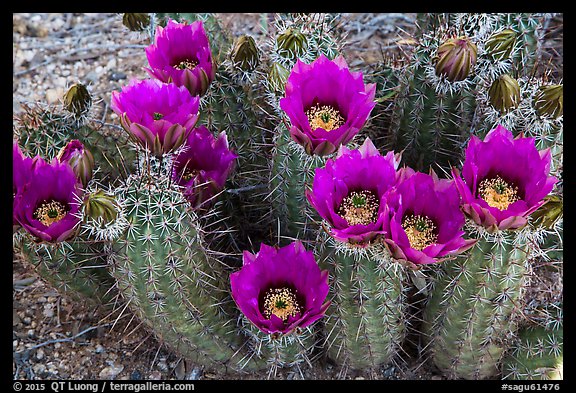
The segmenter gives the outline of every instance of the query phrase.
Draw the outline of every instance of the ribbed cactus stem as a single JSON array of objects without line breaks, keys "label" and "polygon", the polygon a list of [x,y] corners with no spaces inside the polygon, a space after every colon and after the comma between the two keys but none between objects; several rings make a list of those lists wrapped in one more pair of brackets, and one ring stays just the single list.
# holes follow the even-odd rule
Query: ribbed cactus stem
[{"label": "ribbed cactus stem", "polygon": [[[410,63],[394,71],[394,79],[398,81],[391,115],[385,114],[390,108],[385,108],[384,117],[376,111],[373,123],[377,133],[376,142],[386,150],[403,151],[402,157],[405,163],[417,170],[426,171],[432,166],[436,171],[438,167],[446,169],[458,162],[462,158],[454,152],[460,152],[469,135],[474,111],[476,105],[472,82],[468,80],[456,82],[441,81],[434,73],[433,52],[428,43],[416,49]],[[389,83],[378,85],[377,97],[389,95]],[[382,126],[385,131],[377,131]]]},{"label": "ribbed cactus stem", "polygon": [[231,148],[238,155],[235,168],[221,197],[222,203],[219,216],[226,217],[226,223],[236,231],[239,250],[249,247],[250,241],[259,242],[259,232],[266,231],[270,223],[268,219],[269,205],[266,201],[270,151],[272,133],[267,131],[263,120],[266,116],[257,100],[262,88],[257,86],[257,81],[244,83],[239,80],[221,64],[216,73],[216,77],[206,94],[201,98],[199,123],[204,125],[215,134],[225,131]]},{"label": "ribbed cactus stem", "polygon": [[306,186],[311,185],[314,177],[315,169],[325,165],[326,158],[315,155],[311,156],[306,153],[303,147],[292,140],[285,126],[281,123],[276,129],[274,146],[272,154],[270,177],[270,192],[269,196],[273,212],[274,220],[279,223],[279,232],[277,236],[286,240],[293,239],[308,240],[312,239],[319,228],[315,213],[308,202],[305,195]]},{"label": "ribbed cactus stem", "polygon": [[318,344],[314,325],[309,326],[303,329],[298,328],[294,331],[287,334],[266,334],[259,330],[243,317],[242,323],[245,325],[243,330],[244,334],[249,337],[254,357],[261,361],[265,361],[267,369],[266,378],[271,379],[278,377],[278,372],[282,370],[295,373],[295,378],[300,379],[304,379],[303,372],[306,368],[312,367]]},{"label": "ribbed cactus stem", "polygon": [[76,236],[73,240],[52,244],[34,242],[29,236],[23,235],[14,250],[22,257],[22,259],[33,265],[37,274],[45,280],[56,289],[77,300],[83,302],[87,301],[95,305],[106,305],[112,302],[116,294],[114,288],[114,281],[107,269],[107,260],[111,250],[110,244],[104,241],[87,240]]},{"label": "ribbed cactus stem", "polygon": [[18,140],[24,154],[33,157],[38,154],[48,161],[52,160],[58,153],[70,140],[77,139],[92,153],[96,166],[100,168],[100,177],[108,176],[110,182],[132,170],[135,160],[135,151],[128,146],[128,134],[122,130],[88,123],[78,126],[75,120],[55,107],[44,107],[40,105],[24,106],[24,112],[15,118],[14,138]]},{"label": "ribbed cactus stem", "polygon": [[420,81],[422,69],[414,68],[401,78],[400,93],[397,99],[389,135],[384,145],[388,150],[403,151],[403,159],[407,165],[419,170],[427,170],[432,166],[446,168],[450,165],[454,164],[461,158],[453,152],[461,151],[461,147],[469,134],[469,127],[471,123],[471,116],[474,112],[475,100],[470,91],[465,90],[454,92],[438,93],[433,86]]},{"label": "ribbed cactus stem", "polygon": [[341,375],[345,375],[349,369],[361,370],[372,369],[389,364],[397,354],[406,334],[406,321],[407,305],[406,300],[407,274],[401,266],[382,253],[372,255],[364,250],[346,250],[346,246],[341,244],[324,234],[320,252],[319,266],[330,270],[330,277],[336,277],[330,284],[329,298],[331,303],[326,313],[324,334],[325,338],[324,346],[330,359],[341,367]]},{"label": "ribbed cactus stem", "polygon": [[152,170],[152,175],[131,176],[123,187],[118,190],[118,198],[126,207],[127,219],[130,223],[125,235],[117,244],[118,253],[112,258],[113,274],[118,281],[119,289],[132,309],[160,338],[186,358],[208,366],[220,366],[225,365],[237,370],[254,367],[254,363],[241,363],[246,354],[243,348],[244,343],[233,322],[233,303],[227,290],[229,283],[221,277],[228,277],[222,264],[206,249],[195,214],[187,209],[187,204],[181,192],[173,186],[169,176]]},{"label": "ribbed cactus stem", "polygon": [[527,246],[522,239],[511,233],[501,233],[493,238],[481,237],[469,253],[442,264],[444,268],[435,279],[429,299],[424,311],[423,334],[428,343],[427,349],[433,363],[443,374],[453,379],[485,379],[494,378],[499,375],[499,363],[517,329],[518,318],[521,313],[524,289],[527,282]]},{"label": "ribbed cactus stem", "polygon": [[524,76],[532,75],[536,73],[536,68],[541,61],[543,50],[542,51],[543,25],[542,23],[545,16],[531,13],[522,13],[520,14],[512,13],[510,14],[502,14],[498,24],[513,29],[517,34],[517,41],[516,46],[517,50],[512,53],[512,60],[520,74]]},{"label": "ribbed cactus stem", "polygon": [[514,344],[512,349],[508,355],[503,359],[502,366],[502,374],[504,379],[523,380],[556,380],[563,379],[563,324],[562,305],[560,304],[551,323],[544,325],[530,325],[522,328],[518,334],[518,341]]}]

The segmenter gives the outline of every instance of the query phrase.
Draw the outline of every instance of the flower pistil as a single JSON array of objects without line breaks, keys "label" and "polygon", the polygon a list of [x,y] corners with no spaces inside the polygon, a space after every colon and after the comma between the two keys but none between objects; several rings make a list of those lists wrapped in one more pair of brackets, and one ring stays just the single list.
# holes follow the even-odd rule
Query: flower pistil
[{"label": "flower pistil", "polygon": [[341,115],[340,112],[331,106],[327,105],[321,105],[317,104],[309,109],[306,113],[308,119],[311,127],[313,130],[317,128],[322,128],[327,131],[331,131],[340,127],[344,123],[344,119]]},{"label": "flower pistil", "polygon": [[189,59],[185,59],[174,65],[174,68],[181,70],[188,69],[192,70],[193,69],[198,65],[198,62]]},{"label": "flower pistil", "polygon": [[344,198],[340,206],[339,212],[340,216],[347,220],[348,225],[367,225],[376,221],[378,217],[379,204],[374,193],[370,191],[365,190],[361,191],[353,191],[349,193],[349,195]]},{"label": "flower pistil", "polygon": [[34,218],[41,222],[44,226],[49,226],[54,223],[59,221],[65,217],[68,211],[65,205],[60,202],[52,200],[53,201],[46,201],[42,203],[38,206],[34,212]]},{"label": "flower pistil", "polygon": [[483,180],[479,185],[479,196],[490,206],[502,210],[506,210],[509,205],[520,199],[518,195],[518,187],[512,185],[503,180],[499,175],[493,178]]},{"label": "flower pistil", "polygon": [[289,287],[283,287],[281,288],[271,288],[265,293],[263,306],[265,317],[269,319],[273,313],[274,314],[285,322],[290,316],[295,316],[302,310],[297,300],[295,293]]},{"label": "flower pistil", "polygon": [[436,243],[437,239],[437,234],[434,233],[436,227],[433,221],[428,216],[414,215],[410,215],[404,219],[402,225],[410,242],[410,246],[415,249],[420,251],[422,250],[431,244]]}]

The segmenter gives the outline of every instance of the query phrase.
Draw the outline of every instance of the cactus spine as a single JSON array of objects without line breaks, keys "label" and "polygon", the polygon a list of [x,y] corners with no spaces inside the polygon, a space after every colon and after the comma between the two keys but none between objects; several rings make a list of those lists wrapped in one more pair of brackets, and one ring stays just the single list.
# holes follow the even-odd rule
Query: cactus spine
[{"label": "cactus spine", "polygon": [[552,304],[552,315],[549,322],[544,325],[538,324],[530,325],[522,328],[519,332],[517,341],[503,360],[502,371],[503,379],[528,380],[554,380],[563,379],[563,319],[562,304],[556,305]]},{"label": "cactus spine", "polygon": [[110,304],[114,299],[116,293],[114,289],[114,281],[107,271],[107,259],[111,251],[108,243],[104,241],[97,241],[76,237],[71,240],[54,244],[42,243],[36,243],[26,235],[22,235],[22,239],[15,249],[22,259],[33,265],[37,273],[52,286],[78,301],[88,301],[97,306]]},{"label": "cactus spine", "polygon": [[458,257],[453,261],[444,262],[433,283],[433,288],[424,311],[424,321],[422,329],[431,359],[438,369],[451,378],[472,379],[495,378],[499,374],[498,365],[516,331],[523,300],[524,289],[527,284],[528,274],[528,246],[523,238],[512,234],[500,233],[491,238],[480,238],[468,255]]},{"label": "cactus spine", "polygon": [[324,346],[328,356],[341,367],[340,375],[344,377],[349,369],[372,369],[389,364],[397,354],[406,334],[406,305],[407,275],[403,267],[391,259],[383,248],[349,249],[345,244],[338,244],[333,238],[321,233],[319,249],[320,257],[319,264],[330,271],[330,276],[335,278],[330,286],[329,298],[332,302],[326,313],[324,332]]},{"label": "cactus spine", "polygon": [[[433,164],[445,169],[457,162],[461,157],[454,152],[459,152],[468,137],[475,107],[474,86],[474,68],[470,69],[469,74],[461,80],[450,81],[444,77],[437,76],[434,67],[437,52],[442,41],[449,37],[444,27],[439,26],[429,35],[420,33],[419,42],[414,50],[408,63],[401,66],[393,66],[382,71],[392,72],[392,80],[397,81],[394,98],[392,103],[391,114],[375,112],[373,125],[374,143],[385,150],[402,151],[404,162],[416,170],[427,171]],[[439,15],[421,16],[419,20],[422,25],[439,25]],[[385,81],[378,85],[377,96],[384,97],[389,94],[390,82]]]},{"label": "cactus spine", "polygon": [[195,214],[187,209],[187,204],[180,190],[171,184],[168,157],[164,155],[162,163],[151,157],[152,164],[145,164],[139,174],[131,175],[118,190],[117,198],[126,206],[127,218],[130,224],[124,236],[117,243],[117,253],[112,257],[113,274],[118,282],[119,289],[132,310],[163,340],[185,357],[205,365],[225,365],[238,370],[242,369],[250,359],[243,349],[242,337],[236,333],[231,312],[231,300],[225,289],[227,280],[223,280],[223,267],[206,248]]}]

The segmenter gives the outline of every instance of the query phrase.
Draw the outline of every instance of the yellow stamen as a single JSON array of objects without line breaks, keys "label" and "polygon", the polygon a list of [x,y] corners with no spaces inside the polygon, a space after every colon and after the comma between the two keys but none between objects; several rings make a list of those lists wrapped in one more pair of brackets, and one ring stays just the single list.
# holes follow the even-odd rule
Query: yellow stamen
[{"label": "yellow stamen", "polygon": [[436,227],[431,219],[426,216],[414,215],[405,218],[402,225],[409,240],[411,248],[421,251],[423,249],[437,241],[437,234],[433,233]]},{"label": "yellow stamen", "polygon": [[289,316],[294,316],[301,311],[301,309],[297,301],[296,296],[290,288],[271,288],[266,293],[264,297],[264,316],[269,319],[272,314],[275,315],[284,321],[286,321]]},{"label": "yellow stamen", "polygon": [[197,175],[199,171],[197,169],[189,168],[188,165],[189,162],[188,162],[185,167],[181,176],[182,179],[186,181],[189,181]]},{"label": "yellow stamen", "polygon": [[375,195],[370,191],[359,191],[361,192],[351,191],[348,196],[343,199],[339,209],[339,215],[345,219],[349,225],[356,225],[360,224],[365,225],[375,222],[378,215],[379,203]]},{"label": "yellow stamen", "polygon": [[198,64],[199,63],[193,60],[186,59],[184,60],[179,62],[178,64],[174,65],[174,68],[182,70],[187,69],[194,69]]},{"label": "yellow stamen", "polygon": [[498,176],[490,179],[486,179],[480,182],[478,190],[479,190],[478,194],[489,206],[494,207],[500,210],[504,210],[508,208],[510,204],[514,203],[520,199],[518,195],[518,188],[509,184],[500,177]]},{"label": "yellow stamen", "polygon": [[67,213],[66,206],[59,202],[55,201],[51,201],[49,202],[44,202],[35,210],[34,214],[34,218],[36,219],[46,226],[49,226],[54,223],[59,221],[65,217]]},{"label": "yellow stamen", "polygon": [[330,106],[326,105],[321,106],[317,105],[308,110],[306,113],[310,125],[313,130],[317,128],[322,128],[327,131],[330,131],[338,128],[344,123],[344,119],[341,115],[339,111]]}]

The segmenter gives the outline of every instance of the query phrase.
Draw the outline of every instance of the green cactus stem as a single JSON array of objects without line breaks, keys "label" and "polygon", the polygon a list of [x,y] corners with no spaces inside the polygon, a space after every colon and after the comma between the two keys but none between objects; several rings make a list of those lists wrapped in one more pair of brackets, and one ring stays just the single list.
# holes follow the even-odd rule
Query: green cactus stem
[{"label": "green cactus stem", "polygon": [[272,379],[279,378],[278,374],[280,370],[286,371],[293,374],[295,379],[304,379],[304,370],[312,368],[315,361],[319,355],[318,350],[319,342],[315,331],[314,324],[303,329],[299,329],[287,334],[267,334],[260,331],[244,317],[242,317],[242,330],[244,334],[250,338],[250,344],[255,355],[260,361],[265,361],[267,366],[267,378]]},{"label": "green cactus stem", "polygon": [[502,363],[502,371],[503,379],[524,380],[563,380],[563,315],[562,304],[556,305],[552,304],[546,307],[552,310],[548,323],[542,324],[534,324],[523,327],[518,334],[518,340],[504,359]]},{"label": "green cactus stem", "polygon": [[383,248],[374,255],[365,249],[349,249],[343,244],[336,244],[335,240],[324,233],[318,246],[319,264],[323,269],[328,269],[333,280],[330,284],[330,292],[328,297],[331,301],[324,320],[324,348],[329,358],[340,367],[340,377],[345,376],[349,369],[358,370],[374,369],[387,365],[393,361],[398,354],[406,333],[406,322],[407,308],[406,295],[408,275],[402,266],[392,260]]},{"label": "green cactus stem", "polygon": [[314,177],[315,169],[325,165],[326,158],[315,155],[311,156],[306,153],[303,147],[292,140],[285,125],[281,123],[277,128],[271,162],[270,181],[270,192],[269,197],[273,213],[278,225],[276,236],[282,241],[293,241],[293,239],[309,240],[313,239],[320,228],[318,224],[317,214],[311,207],[306,198],[305,193],[306,186],[311,185]]},{"label": "green cactus stem", "polygon": [[229,293],[228,271],[206,247],[197,218],[193,212],[187,209],[187,204],[181,192],[170,181],[169,163],[161,162],[157,168],[153,164],[149,170],[129,177],[124,186],[119,188],[117,196],[126,209],[129,226],[123,238],[117,240],[117,253],[112,257],[113,275],[117,279],[119,289],[133,311],[159,338],[184,357],[207,366],[218,367],[225,366],[238,371],[255,367],[258,363],[251,360],[245,341],[238,333],[234,322],[237,312]]},{"label": "green cactus stem", "polygon": [[[378,82],[376,96],[380,103],[373,112],[373,118],[369,132],[373,136],[376,146],[386,151],[402,152],[404,162],[416,170],[429,171],[429,167],[447,169],[459,162],[462,147],[468,139],[476,105],[474,92],[475,82],[475,74],[472,68],[467,76],[461,80],[452,81],[436,75],[437,50],[448,35],[439,27],[428,34],[422,34],[409,60],[403,64],[389,66],[375,72],[374,76]],[[440,15],[433,14],[426,17],[420,16],[421,25],[426,18],[430,24],[437,25]]]},{"label": "green cactus stem", "polygon": [[100,168],[100,172],[98,176],[111,182],[130,171],[135,161],[135,153],[128,143],[128,135],[125,131],[90,122],[80,125],[72,117],[55,107],[46,106],[39,104],[32,105],[23,105],[24,112],[14,117],[14,138],[18,140],[24,154],[32,157],[39,155],[50,162],[71,139],[78,139],[92,153],[96,166]]},{"label": "green cactus stem", "polygon": [[433,288],[424,310],[424,319],[422,330],[431,362],[445,375],[452,379],[489,379],[499,376],[499,362],[515,335],[528,277],[527,257],[528,247],[521,238],[512,233],[498,233],[493,238],[481,237],[469,253],[442,264],[443,268],[434,279]]},{"label": "green cactus stem", "polygon": [[107,260],[111,250],[110,244],[104,241],[97,241],[76,236],[71,240],[53,244],[34,242],[29,235],[19,233],[19,241],[15,244],[14,251],[21,259],[34,266],[36,273],[43,279],[56,289],[77,301],[88,302],[96,306],[110,306],[117,294],[114,288],[114,282],[107,269]]}]

